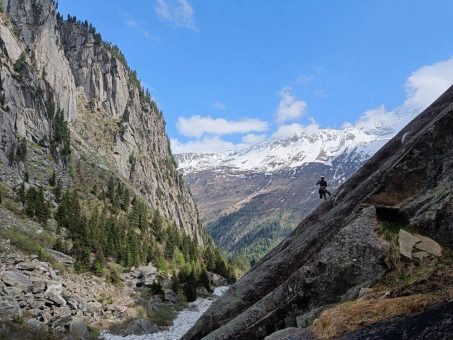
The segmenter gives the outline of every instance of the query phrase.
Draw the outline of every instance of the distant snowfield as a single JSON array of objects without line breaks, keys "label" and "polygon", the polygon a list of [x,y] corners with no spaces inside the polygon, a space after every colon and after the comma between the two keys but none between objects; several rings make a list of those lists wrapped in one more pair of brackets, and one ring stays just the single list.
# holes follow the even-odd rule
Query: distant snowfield
[{"label": "distant snowfield", "polygon": [[188,308],[179,313],[169,330],[152,334],[140,336],[136,336],[134,335],[125,337],[108,334],[103,334],[103,339],[108,340],[178,340],[192,327],[205,311],[210,307],[213,302],[225,292],[229,288],[225,286],[226,287],[219,287],[215,288],[214,293],[215,298],[199,298],[194,302],[189,304]]},{"label": "distant snowfield", "polygon": [[199,154],[191,153],[175,155],[179,168],[186,174],[207,170],[221,172],[227,169],[229,173],[235,172],[252,171],[263,173],[270,173],[281,170],[286,170],[299,167],[309,163],[322,163],[330,166],[334,159],[341,156],[353,154],[366,160],[378,150],[396,134],[397,130],[386,127],[367,129],[352,127],[340,130],[330,129],[321,129],[311,133],[298,133],[292,137],[276,140],[270,140],[254,145],[242,150],[219,153]]}]

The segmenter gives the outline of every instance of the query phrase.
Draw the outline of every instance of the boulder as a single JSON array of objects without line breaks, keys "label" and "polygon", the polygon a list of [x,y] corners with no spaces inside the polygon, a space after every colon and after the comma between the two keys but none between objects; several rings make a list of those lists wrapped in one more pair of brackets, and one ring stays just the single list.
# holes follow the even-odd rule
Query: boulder
[{"label": "boulder", "polygon": [[5,294],[11,297],[19,297],[23,295],[22,289],[17,287],[5,287],[4,290]]},{"label": "boulder", "polygon": [[37,294],[45,291],[47,287],[47,285],[45,281],[34,281],[33,284],[32,290],[33,294]]},{"label": "boulder", "polygon": [[26,292],[30,291],[33,287],[33,284],[29,277],[25,275],[18,271],[5,271],[3,274],[2,279],[4,283],[11,286],[16,287]]},{"label": "boulder", "polygon": [[69,305],[71,309],[75,310],[79,308],[79,303],[78,299],[74,296],[66,294],[63,293],[62,296],[66,301],[68,305]]},{"label": "boulder", "polygon": [[309,329],[304,329],[292,327],[288,328],[286,328],[278,331],[264,338],[264,340],[315,340],[316,338],[313,334]]},{"label": "boulder", "polygon": [[125,331],[124,335],[128,336],[131,335],[143,335],[152,334],[160,331],[158,326],[150,320],[146,319],[139,318],[139,319],[134,320],[129,323]]},{"label": "boulder", "polygon": [[218,274],[210,272],[208,272],[209,280],[210,280],[210,284],[215,287],[223,286],[227,286],[228,284],[227,280],[222,276]]},{"label": "boulder", "polygon": [[399,248],[400,254],[404,256],[409,259],[412,259],[412,250],[415,244],[421,241],[415,236],[403,229],[400,229],[398,238],[399,244]]},{"label": "boulder", "polygon": [[47,293],[51,292],[58,295],[62,294],[63,288],[62,283],[59,281],[49,281],[47,282],[47,286],[46,293]]},{"label": "boulder", "polygon": [[32,271],[37,268],[37,263],[33,262],[21,262],[17,264],[16,265],[15,267],[20,270],[25,271]]},{"label": "boulder", "polygon": [[417,258],[420,262],[424,262],[422,261],[426,258],[429,258],[430,254],[428,252],[422,251],[418,251],[420,252],[413,252],[412,256],[414,257],[412,258]]},{"label": "boulder", "polygon": [[71,321],[70,326],[70,331],[71,335],[73,335],[79,337],[83,339],[87,337],[88,337],[89,333],[88,329],[83,319],[79,318],[75,318]]},{"label": "boulder", "polygon": [[46,325],[42,322],[39,321],[35,319],[30,319],[26,321],[27,325],[31,328],[36,331],[39,331],[45,329]]},{"label": "boulder", "polygon": [[52,317],[49,311],[45,311],[41,314],[42,322],[46,324],[50,322],[52,318]]},{"label": "boulder", "polygon": [[128,307],[126,306],[114,304],[110,304],[106,306],[106,309],[107,311],[116,312],[124,313],[127,309]]},{"label": "boulder", "polygon": [[65,333],[66,332],[68,327],[69,327],[72,320],[72,316],[70,315],[66,315],[68,316],[57,317],[52,319],[50,323],[50,327],[57,332],[61,333]]},{"label": "boulder", "polygon": [[204,287],[199,287],[196,289],[197,295],[198,296],[203,297],[207,297],[211,295],[211,293]]},{"label": "boulder", "polygon": [[430,238],[420,235],[415,235],[420,241],[419,243],[415,244],[415,248],[421,250],[438,257],[442,256],[442,249],[440,245],[435,241]]},{"label": "boulder", "polygon": [[62,307],[58,308],[57,307],[54,311],[54,317],[64,317],[71,316],[71,309],[69,307],[65,306]]},{"label": "boulder", "polygon": [[164,294],[164,300],[172,303],[176,303],[176,294],[173,290],[164,288],[163,290]]},{"label": "boulder", "polygon": [[157,269],[153,266],[150,264],[146,266],[141,266],[136,269],[137,276],[136,285],[138,287],[143,286],[150,287],[154,283],[157,273]]},{"label": "boulder", "polygon": [[59,294],[53,293],[55,292],[50,292],[46,293],[46,298],[58,306],[65,306],[66,304],[66,300]]},{"label": "boulder", "polygon": [[74,258],[61,252],[51,249],[46,249],[49,254],[57,261],[63,264],[70,265],[75,263],[75,262]]},{"label": "boulder", "polygon": [[11,299],[6,298],[4,297],[0,297],[0,321],[4,322],[5,321],[11,320],[21,316],[22,314],[20,307],[16,302]]}]

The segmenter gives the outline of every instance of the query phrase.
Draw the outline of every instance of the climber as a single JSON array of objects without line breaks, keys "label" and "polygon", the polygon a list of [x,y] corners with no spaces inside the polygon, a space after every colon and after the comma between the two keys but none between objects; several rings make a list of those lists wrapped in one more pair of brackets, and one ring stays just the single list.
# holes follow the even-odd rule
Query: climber
[{"label": "climber", "polygon": [[319,191],[320,199],[324,198],[325,201],[326,199],[326,192],[329,196],[329,197],[331,196],[331,192],[328,191],[327,188],[328,185],[326,181],[324,176],[321,176],[320,180],[315,184],[320,186]]}]

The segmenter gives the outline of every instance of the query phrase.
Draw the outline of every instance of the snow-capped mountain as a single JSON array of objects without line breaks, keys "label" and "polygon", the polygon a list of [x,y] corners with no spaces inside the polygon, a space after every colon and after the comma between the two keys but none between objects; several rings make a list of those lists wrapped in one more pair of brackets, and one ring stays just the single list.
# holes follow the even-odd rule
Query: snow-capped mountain
[{"label": "snow-capped mountain", "polygon": [[374,131],[379,133],[373,133],[355,128],[347,128],[342,130],[326,129],[319,130],[309,134],[302,132],[291,137],[277,140],[271,140],[237,151],[229,151],[222,153],[199,154],[195,153],[179,154],[176,157],[179,167],[185,174],[209,170],[214,171],[221,171],[227,169],[231,171],[252,171],[268,173],[296,168],[309,163],[319,163],[331,166],[333,160],[341,155],[354,153],[366,159],[375,152],[391,138],[393,131],[384,130]]},{"label": "snow-capped mountain", "polygon": [[204,154],[191,153],[174,155],[178,165],[191,189],[194,198],[198,206],[205,226],[216,242],[231,253],[243,255],[253,261],[263,255],[292,230],[301,219],[307,215],[321,202],[317,193],[316,182],[321,175],[325,176],[332,192],[340,185],[395,134],[410,118],[409,114],[398,116],[388,124],[356,125],[339,130],[329,129],[321,129],[312,133],[299,133],[289,138],[270,140],[238,151]]}]

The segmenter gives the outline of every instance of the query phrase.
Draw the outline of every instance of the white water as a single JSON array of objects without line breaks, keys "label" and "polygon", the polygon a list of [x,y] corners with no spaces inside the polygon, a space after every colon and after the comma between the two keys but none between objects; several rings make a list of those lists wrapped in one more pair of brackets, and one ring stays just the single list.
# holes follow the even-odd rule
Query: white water
[{"label": "white water", "polygon": [[214,298],[199,298],[194,302],[190,303],[188,308],[180,312],[177,317],[173,322],[173,325],[168,330],[152,334],[139,336],[133,335],[124,337],[108,334],[103,334],[103,338],[106,340],[178,340],[192,327],[205,311],[210,307],[212,303],[226,291],[229,287],[219,287],[214,289]]}]

